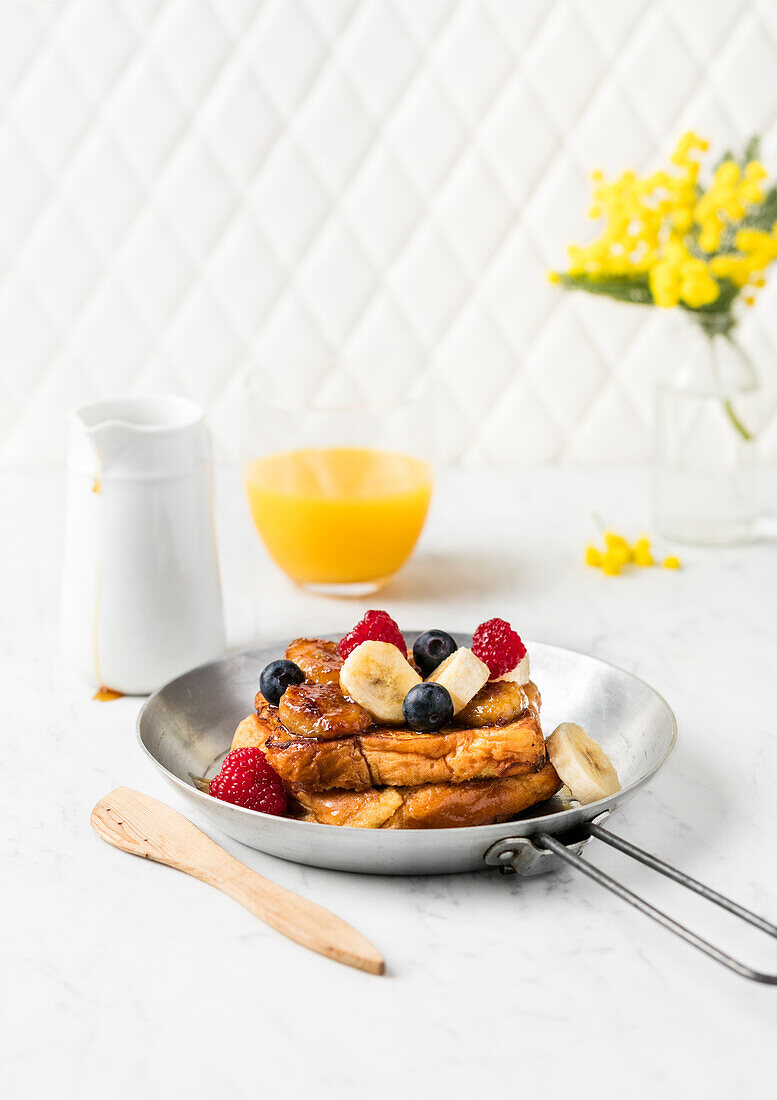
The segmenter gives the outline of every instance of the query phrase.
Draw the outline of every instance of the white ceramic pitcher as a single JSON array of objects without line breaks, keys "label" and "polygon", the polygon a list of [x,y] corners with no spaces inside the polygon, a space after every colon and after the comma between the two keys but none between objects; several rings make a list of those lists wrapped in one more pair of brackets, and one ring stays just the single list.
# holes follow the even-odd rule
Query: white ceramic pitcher
[{"label": "white ceramic pitcher", "polygon": [[93,403],[70,413],[68,508],[61,627],[65,657],[91,682],[123,693],[144,694],[191,667],[222,655],[226,644],[212,511],[209,438],[200,407],[190,400],[175,396],[121,398]]}]

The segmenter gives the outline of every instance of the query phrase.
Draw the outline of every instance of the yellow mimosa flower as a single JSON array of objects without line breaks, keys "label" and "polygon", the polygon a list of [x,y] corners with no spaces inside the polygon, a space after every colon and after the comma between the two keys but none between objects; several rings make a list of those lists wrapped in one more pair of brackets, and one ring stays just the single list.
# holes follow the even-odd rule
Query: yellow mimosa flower
[{"label": "yellow mimosa flower", "polygon": [[[551,275],[551,281],[668,308],[680,305],[698,311],[718,301],[723,290],[721,309],[730,310],[738,289],[755,286],[767,266],[777,258],[777,227],[767,233],[753,216],[764,199],[765,167],[755,158],[744,164],[730,157],[717,166],[706,190],[700,184],[700,155],[706,151],[709,143],[691,130],[681,136],[671,155],[669,167],[641,175],[630,168],[609,179],[598,169],[592,172],[590,217],[601,222],[600,234],[587,244],[570,246],[568,271]],[[742,225],[746,218],[754,224]]]},{"label": "yellow mimosa flower", "polygon": [[606,547],[605,558],[609,557],[610,561],[617,563],[619,566],[628,563],[631,559],[631,550],[626,539],[614,532],[609,531],[604,533],[604,542]]},{"label": "yellow mimosa flower", "polygon": [[681,231],[687,231],[693,223],[693,212],[688,206],[678,206],[678,208],[672,212],[672,220],[675,228]]},{"label": "yellow mimosa flower", "polygon": [[649,538],[643,535],[634,542],[631,548],[631,559],[637,565],[643,567],[647,567],[654,564],[654,559],[651,552],[651,544]]},{"label": "yellow mimosa flower", "polygon": [[759,182],[767,177],[768,174],[762,163],[756,160],[752,160],[746,165],[744,173],[746,179],[752,181]]},{"label": "yellow mimosa flower", "polygon": [[721,193],[728,188],[733,188],[739,180],[741,172],[739,167],[734,160],[727,160],[717,167],[713,180],[713,188],[721,191]]},{"label": "yellow mimosa flower", "polygon": [[615,554],[611,551],[607,551],[603,556],[602,561],[602,569],[605,574],[611,576],[615,576],[620,574],[622,564],[622,560]]}]

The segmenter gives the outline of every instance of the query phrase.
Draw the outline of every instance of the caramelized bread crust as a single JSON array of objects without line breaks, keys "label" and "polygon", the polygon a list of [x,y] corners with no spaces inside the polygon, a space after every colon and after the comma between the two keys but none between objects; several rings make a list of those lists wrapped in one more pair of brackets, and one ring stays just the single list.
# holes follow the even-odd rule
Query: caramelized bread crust
[{"label": "caramelized bread crust", "polygon": [[[299,747],[299,751],[303,751],[305,746],[311,747],[319,746],[316,754],[317,772],[327,789],[337,786],[338,776],[345,774],[362,774],[368,779],[362,786],[370,786],[364,762],[355,737],[338,738],[324,741],[301,739],[288,740],[288,733],[280,721],[276,709],[266,705],[257,709],[257,713],[246,718],[239,724],[233,738],[231,750],[246,747],[256,747],[261,749],[279,773],[285,784],[291,789],[296,786],[288,776],[293,772],[291,766],[286,766],[287,777],[282,774],[273,759],[283,757],[277,752],[273,754],[269,747],[270,740],[281,739],[278,743]],[[292,757],[288,757],[289,765]]]},{"label": "caramelized bread crust", "polygon": [[325,792],[297,791],[295,797],[302,810],[304,820],[327,824],[367,828],[402,829],[453,828],[488,824],[508,819],[537,803],[548,799],[560,789],[562,783],[550,762],[537,772],[501,779],[473,780],[456,784],[426,784],[414,787],[383,787],[360,791],[333,790]]},{"label": "caramelized bread crust", "polygon": [[338,683],[309,683],[305,682],[299,685],[290,685],[282,695],[278,708],[278,717],[290,734],[297,737],[330,739],[364,732],[374,723],[370,714],[356,703],[344,696]]},{"label": "caramelized bread crust", "polygon": [[361,735],[325,740],[284,736],[275,728],[264,737],[264,750],[271,765],[292,789],[301,787],[311,791],[320,791],[332,788],[357,789],[385,786],[414,786],[427,783],[459,783],[477,778],[501,778],[539,770],[546,762],[545,744],[537,715],[531,709],[514,721],[505,724],[467,729],[449,727],[434,733],[418,733],[406,728],[390,729],[374,726]]},{"label": "caramelized bread crust", "polygon": [[264,750],[266,741],[274,732],[283,736],[287,736],[287,732],[277,716],[277,711],[265,703],[263,708],[257,706],[257,713],[249,716],[242,720],[236,729],[230,748],[230,752],[245,747],[257,747]]},{"label": "caramelized bread crust", "polygon": [[489,726],[513,721],[530,707],[538,714],[540,707],[540,694],[533,682],[521,686],[515,681],[489,681],[480,690],[456,716],[455,723],[466,727]]},{"label": "caramelized bread crust", "polygon": [[285,657],[297,664],[304,674],[307,681],[315,683],[330,683],[339,684],[339,676],[343,661],[339,654],[337,643],[318,639],[298,638],[287,647]]}]

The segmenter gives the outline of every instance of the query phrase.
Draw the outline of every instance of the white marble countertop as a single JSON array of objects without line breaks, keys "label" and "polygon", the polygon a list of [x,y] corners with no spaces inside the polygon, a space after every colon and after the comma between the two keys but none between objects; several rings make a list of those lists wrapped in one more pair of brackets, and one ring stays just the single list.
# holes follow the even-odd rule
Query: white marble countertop
[{"label": "white marble countertop", "polygon": [[[60,471],[2,475],[1,704],[6,749],[0,811],[2,973],[0,1058],[5,1096],[14,1097],[292,1097],[495,1095],[496,1089],[529,1095],[629,1096],[766,1096],[777,1072],[774,1039],[777,992],[729,974],[572,870],[527,881],[490,874],[404,879],[351,876],[283,863],[218,836],[226,848],[270,878],[332,909],[365,933],[387,957],[388,974],[378,979],[335,965],[285,940],[227,898],[178,873],[115,851],[88,827],[92,804],[116,785],[130,785],[175,804],[175,798],[136,748],[133,725],[141,699],[96,704],[58,656],[57,613],[64,480]],[[656,781],[614,819],[618,831],[766,916],[777,917],[777,565],[774,543],[722,551],[683,550],[684,571],[647,570],[612,580],[579,564],[583,543],[595,533],[591,513],[634,535],[646,526],[641,472],[556,471],[509,475],[465,471],[443,477],[421,546],[410,566],[377,601],[409,628],[435,626],[466,630],[492,614],[510,618],[524,635],[581,649],[621,665],[651,682],[675,708],[681,733],[675,753]],[[248,524],[235,474],[222,470],[216,497],[230,643],[236,646],[350,627],[362,605],[314,598],[296,591],[267,563]],[[610,850],[589,848],[589,859],[756,964],[777,970],[776,946]]]}]

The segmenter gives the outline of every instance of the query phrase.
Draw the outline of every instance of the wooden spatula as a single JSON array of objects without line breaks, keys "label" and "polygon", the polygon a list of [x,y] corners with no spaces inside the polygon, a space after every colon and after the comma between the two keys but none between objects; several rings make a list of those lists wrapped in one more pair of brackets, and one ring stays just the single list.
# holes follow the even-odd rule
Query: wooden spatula
[{"label": "wooden spatula", "polygon": [[183,871],[217,888],[235,899],[270,926],[301,945],[341,963],[375,974],[384,973],[384,961],[373,945],[347,923],[325,909],[267,880],[231,856],[180,813],[158,800],[128,788],[120,787],[99,801],[92,811],[91,824],[100,836],[115,847]]}]

